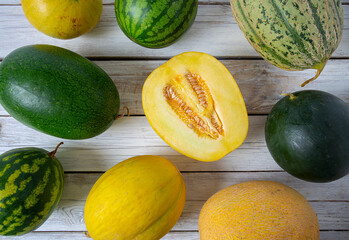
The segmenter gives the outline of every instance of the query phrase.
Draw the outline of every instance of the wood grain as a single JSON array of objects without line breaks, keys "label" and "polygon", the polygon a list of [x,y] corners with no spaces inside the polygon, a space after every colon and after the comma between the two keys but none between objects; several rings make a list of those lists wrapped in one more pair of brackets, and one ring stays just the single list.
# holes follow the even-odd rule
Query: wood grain
[{"label": "wood grain", "polygon": [[[52,215],[37,231],[86,231],[86,227],[83,218],[84,201],[80,201],[62,200],[59,207]],[[312,206],[317,214],[319,222],[319,226],[321,230],[346,230],[349,225],[349,208],[347,202],[309,202]],[[173,228],[172,231],[198,231],[198,220],[200,211],[205,201],[187,201],[181,217]]]},{"label": "wood grain", "polygon": [[[95,28],[90,32],[78,38],[70,40],[61,40],[51,38],[39,32],[33,27],[30,24],[25,17],[20,6],[5,6],[0,7],[0,41],[4,47],[0,49],[0,59],[4,58],[7,54],[19,47],[26,45],[41,43],[56,45],[72,50],[84,56],[93,57],[107,57],[120,58],[125,57],[130,58],[169,58],[180,53],[188,51],[196,51],[205,52],[214,56],[227,58],[246,57],[261,58],[250,45],[234,20],[231,9],[229,5],[200,5],[196,19],[191,29],[181,40],[166,48],[160,49],[149,49],[139,46],[128,39],[119,28],[115,19],[114,7],[111,5],[104,5],[103,11],[101,19]],[[343,37],[341,43],[333,56],[336,57],[349,57],[349,28],[344,28]],[[344,26],[348,26],[349,22],[349,6],[344,5]]]},{"label": "wood grain", "polygon": [[[235,22],[229,4],[229,0],[199,0],[199,11],[194,25],[184,37],[172,46],[162,49],[148,49],[138,46],[125,37],[117,25],[113,8],[113,0],[104,0],[104,7],[102,17],[96,28],[89,33],[73,40],[61,40],[50,38],[39,32],[29,24],[22,11],[19,0],[0,0],[0,60],[13,50],[24,45],[35,44],[51,44],[67,48],[92,59],[110,75],[120,92],[122,106],[127,105],[134,117],[120,119],[107,131],[101,135],[91,139],[80,141],[65,140],[57,155],[65,170],[65,187],[62,199],[56,211],[37,231],[21,237],[0,237],[5,240],[36,240],[41,239],[84,240],[88,239],[82,232],[86,230],[83,218],[85,200],[92,186],[102,173],[119,162],[133,156],[147,154],[160,155],[169,159],[182,171],[187,187],[187,202],[182,216],[172,231],[162,239],[167,240],[199,240],[197,221],[201,207],[210,196],[221,189],[240,182],[254,180],[271,180],[281,182],[295,189],[308,199],[318,215],[321,230],[320,235],[321,240],[349,240],[349,175],[335,182],[323,184],[311,183],[297,179],[284,172],[273,160],[266,147],[264,137],[264,128],[266,117],[273,105],[281,98],[280,94],[300,90],[299,84],[313,76],[315,71],[292,72],[281,70],[262,60],[249,44]],[[249,116],[249,133],[243,145],[219,161],[206,163],[187,158],[174,150],[161,140],[153,130],[144,116],[141,100],[142,85],[149,74],[169,58],[184,51],[202,51],[218,57],[233,75],[241,89],[249,114],[264,114],[257,116]],[[320,77],[305,88],[322,90],[332,93],[349,103],[349,58],[349,33],[349,0],[343,0],[344,18],[344,32],[342,42]],[[26,127],[9,116],[4,109],[0,106],[0,153],[14,148],[34,146],[52,150],[61,139],[46,135]]]},{"label": "wood grain", "polygon": [[[218,5],[223,5],[221,4],[227,5],[231,4],[229,0],[199,0],[198,3],[201,4]],[[2,0],[0,3],[0,5],[7,5],[9,4],[14,5],[18,5],[22,2],[19,0]],[[114,4],[115,1],[113,0],[103,0],[103,4]],[[349,3],[349,0],[342,0],[341,2],[345,4],[345,3]]]},{"label": "wood grain", "polygon": [[[194,231],[198,230],[197,223],[200,210],[207,199],[216,192],[226,187],[240,182],[259,179],[272,180],[284,183],[292,187],[298,191],[309,200],[311,204],[318,216],[320,229],[323,230],[347,230],[349,226],[349,193],[345,191],[349,188],[349,176],[346,177],[334,183],[322,184],[306,183],[289,176],[285,173],[183,173],[184,178],[187,190],[187,199],[185,207],[181,217],[172,230],[179,231]],[[85,231],[86,229],[83,218],[83,211],[86,198],[92,186],[102,174],[93,174],[65,174],[65,187],[62,198],[57,209],[52,215],[37,231]],[[337,201],[330,201],[335,198]]]},{"label": "wood grain", "polygon": [[[106,132],[94,138],[80,141],[68,140],[63,140],[65,144],[61,146],[56,156],[62,164],[65,171],[71,172],[84,171],[105,171],[119,162],[136,155],[160,155],[170,160],[182,171],[281,171],[280,167],[273,160],[266,147],[264,139],[264,127],[267,116],[249,116],[250,127],[248,135],[246,140],[241,147],[229,154],[219,161],[208,163],[198,161],[188,158],[169,147],[153,130],[145,117],[130,117],[117,120]],[[61,141],[61,139],[38,132],[21,124],[11,117],[0,117],[0,154],[13,148],[28,147],[40,147],[50,151]]]},{"label": "wood grain", "polygon": [[[24,236],[18,237],[3,237],[2,240],[35,240],[39,239],[52,240],[58,240],[56,239],[65,240],[72,240],[70,239],[79,240],[90,240],[85,236],[84,232],[33,232]],[[171,231],[160,240],[179,240],[177,239],[184,240],[199,240],[199,234],[197,231],[191,232],[179,232]],[[320,240],[345,240],[349,239],[349,231],[320,231]]]},{"label": "wood grain", "polygon": [[[324,70],[318,79],[303,88],[298,86],[306,80],[310,78],[314,75],[314,70],[300,71],[286,71],[278,68],[263,60],[221,60],[234,77],[239,86],[245,101],[247,109],[249,114],[265,114],[269,113],[272,107],[281,97],[281,93],[291,92],[308,89],[315,89],[329,92],[349,103],[349,75],[348,71],[349,67],[349,60],[330,60],[327,64]],[[144,115],[141,98],[143,84],[146,79],[153,70],[163,64],[165,60],[139,61],[93,61],[107,72],[113,80],[119,91],[121,100],[121,106],[128,106],[130,110],[131,115]],[[8,114],[0,105],[0,115],[8,115]]]},{"label": "wood grain", "polygon": [[[94,172],[99,171],[103,172],[120,162],[128,158],[138,155],[160,155],[170,160],[182,171],[279,171],[283,170],[274,162],[265,144],[264,129],[266,116],[249,116],[249,131],[245,142],[237,149],[220,160],[213,162],[202,162],[186,157],[173,149],[164,142],[153,130],[145,117],[130,117],[117,120],[106,132],[94,138],[79,141],[71,140],[63,140],[65,144],[61,146],[56,156],[62,164],[66,172],[90,171]],[[39,147],[51,151],[62,139],[50,136],[36,131],[23,125],[10,117],[0,117],[0,154],[13,148],[28,147]]]},{"label": "wood grain", "polygon": [[[276,181],[287,185],[297,190],[309,201],[330,201],[349,202],[349,175],[334,182],[326,183],[313,183],[300,180],[284,172],[182,172],[183,178],[184,178],[187,190],[187,201],[205,201],[216,192],[231,185],[247,181],[259,180]],[[84,201],[93,185],[102,174],[103,173],[67,173],[65,176],[65,188],[63,193],[62,200]],[[63,205],[61,206],[66,206],[70,204]]]}]

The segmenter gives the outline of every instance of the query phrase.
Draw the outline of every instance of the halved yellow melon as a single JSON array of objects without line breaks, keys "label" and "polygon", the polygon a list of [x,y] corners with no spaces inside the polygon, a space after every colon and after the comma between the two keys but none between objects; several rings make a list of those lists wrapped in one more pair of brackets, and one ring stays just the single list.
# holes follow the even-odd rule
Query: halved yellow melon
[{"label": "halved yellow melon", "polygon": [[147,79],[143,87],[142,96],[142,102],[145,114],[152,127],[163,140],[176,150],[187,156],[200,161],[214,161],[220,159],[241,145],[246,137],[248,129],[248,118],[245,104],[237,84],[228,70],[215,58],[205,53],[193,52],[185,52],[174,57],[153,71]]}]

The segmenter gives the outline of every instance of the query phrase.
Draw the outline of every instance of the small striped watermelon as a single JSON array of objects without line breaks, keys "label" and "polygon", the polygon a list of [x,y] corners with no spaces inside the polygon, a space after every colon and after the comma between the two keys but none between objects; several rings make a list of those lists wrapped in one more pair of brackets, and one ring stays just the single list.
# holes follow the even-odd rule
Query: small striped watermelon
[{"label": "small striped watermelon", "polygon": [[49,152],[39,148],[21,148],[11,150],[0,155],[0,235],[10,236],[13,235],[21,235],[29,232],[39,227],[51,214],[57,205],[61,197],[63,189],[63,181],[64,173],[61,164],[54,156],[60,144],[59,144],[54,152]]},{"label": "small striped watermelon", "polygon": [[241,29],[250,43],[263,58],[278,67],[287,70],[317,69],[316,76],[302,84],[302,86],[317,78],[325,66],[327,61],[338,46],[342,37],[343,29],[343,11],[340,0],[327,1],[321,0],[262,0],[258,1],[252,0],[231,0],[231,5],[235,19]]},{"label": "small striped watermelon", "polygon": [[115,12],[117,21],[121,29],[125,34],[129,38],[133,41],[142,46],[150,48],[162,48],[170,45],[180,38],[190,27],[194,21],[197,13],[198,0],[115,0]]}]

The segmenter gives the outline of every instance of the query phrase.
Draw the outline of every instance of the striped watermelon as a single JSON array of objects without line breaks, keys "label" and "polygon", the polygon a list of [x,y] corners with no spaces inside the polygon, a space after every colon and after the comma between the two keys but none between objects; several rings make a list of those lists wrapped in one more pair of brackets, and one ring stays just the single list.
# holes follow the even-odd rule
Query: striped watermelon
[{"label": "striped watermelon", "polygon": [[231,5],[235,19],[249,42],[263,58],[278,67],[287,70],[317,69],[316,76],[302,84],[302,86],[315,79],[319,76],[327,61],[338,46],[342,37],[343,27],[343,12],[340,0],[325,1],[321,0],[262,0],[258,1],[254,0],[231,0]]},{"label": "striped watermelon", "polygon": [[54,155],[57,151],[58,145],[55,151],[50,153],[41,148],[21,148],[11,150],[0,155],[0,235],[21,235],[29,232],[39,227],[51,214],[57,205],[61,197],[63,189],[63,179],[64,173],[61,165]]},{"label": "striped watermelon", "polygon": [[115,0],[115,12],[117,21],[121,29],[125,34],[129,38],[133,41],[142,46],[150,48],[161,48],[170,45],[180,38],[193,23],[197,12],[198,0]]}]

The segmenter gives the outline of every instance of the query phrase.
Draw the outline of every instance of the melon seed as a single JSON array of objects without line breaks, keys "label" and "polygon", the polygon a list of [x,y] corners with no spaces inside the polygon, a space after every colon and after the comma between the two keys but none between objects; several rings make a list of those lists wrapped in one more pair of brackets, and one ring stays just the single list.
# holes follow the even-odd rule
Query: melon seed
[{"label": "melon seed", "polygon": [[[167,102],[182,121],[199,136],[205,136],[214,139],[218,139],[219,137],[224,135],[223,125],[215,108],[215,103],[207,85],[202,77],[195,73],[188,72],[183,76],[178,76],[167,85],[164,87],[163,92]],[[191,98],[187,96],[194,92],[195,98]],[[189,91],[185,91],[186,87]]]}]

